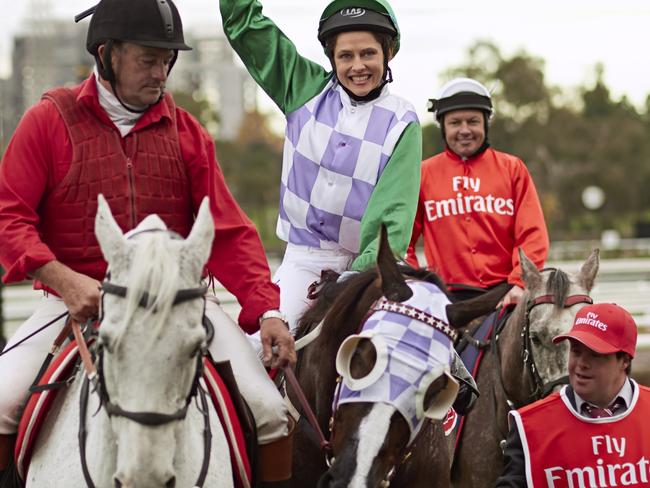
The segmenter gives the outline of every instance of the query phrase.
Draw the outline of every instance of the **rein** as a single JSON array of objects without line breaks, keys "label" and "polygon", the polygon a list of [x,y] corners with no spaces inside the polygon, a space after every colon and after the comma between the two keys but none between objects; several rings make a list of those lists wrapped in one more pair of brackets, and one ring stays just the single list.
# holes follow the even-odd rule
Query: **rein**
[{"label": "rein", "polygon": [[[98,348],[98,367],[96,368],[81,331],[80,325],[76,321],[71,320],[72,331],[77,342],[82,362],[86,373],[83,380],[80,398],[80,419],[78,436],[82,467],[85,480],[89,488],[95,488],[87,465],[86,454],[86,444],[87,432],[85,424],[90,383],[93,387],[93,391],[97,391],[100,399],[100,409],[102,405],[109,416],[122,417],[142,425],[154,427],[185,419],[190,403],[197,394],[200,401],[200,408],[197,402],[197,407],[204,419],[204,456],[200,472],[194,487],[202,487],[206,479],[209,466],[212,436],[210,426],[208,405],[205,391],[200,382],[203,372],[204,350],[199,350],[196,355],[196,370],[190,391],[186,398],[185,405],[174,413],[168,414],[156,412],[135,412],[122,409],[118,404],[111,402],[105,385],[103,371],[103,348]],[[173,305],[204,297],[207,287],[202,287],[178,290],[175,296]],[[106,281],[102,285],[102,301],[105,293],[125,298],[128,291],[127,287],[119,286]],[[139,303],[139,307],[146,308],[155,301],[155,297],[151,297],[145,291]]]}]

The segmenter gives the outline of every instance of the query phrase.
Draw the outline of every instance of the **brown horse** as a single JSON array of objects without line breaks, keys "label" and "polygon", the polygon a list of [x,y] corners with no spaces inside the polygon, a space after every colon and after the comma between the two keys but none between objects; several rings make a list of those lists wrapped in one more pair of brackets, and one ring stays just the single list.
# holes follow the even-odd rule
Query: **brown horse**
[{"label": "brown horse", "polygon": [[[415,283],[425,284],[431,292],[431,301],[446,304],[438,317],[442,328],[447,317],[457,317],[444,292],[444,286],[438,277],[427,271],[397,266],[383,230],[376,269],[361,273],[341,283],[333,279],[321,285],[315,305],[302,318],[297,338],[310,334],[322,322],[320,336],[299,352],[296,375],[323,432],[330,432],[333,458],[327,460],[315,436],[315,430],[305,422],[299,422],[294,440],[294,470],[292,487],[365,487],[390,486],[417,487],[421,486],[447,488],[450,483],[451,450],[453,439],[445,436],[441,420],[453,400],[457,386],[448,374],[452,340],[435,331],[446,353],[445,363],[428,383],[421,383],[417,394],[421,399],[419,428],[415,430],[402,413],[388,403],[364,401],[339,404],[336,399],[346,383],[361,383],[381,369],[375,367],[382,357],[373,336],[354,336],[364,323],[368,324],[375,315],[366,320],[383,297],[397,305],[401,302],[410,303]],[[294,391],[289,386],[288,393],[293,405],[299,405]],[[425,322],[416,321],[423,327]]]},{"label": "brown horse", "polygon": [[575,315],[580,308],[589,302],[588,294],[592,289],[599,265],[598,250],[593,251],[583,264],[578,274],[570,275],[559,269],[545,269],[540,272],[520,249],[520,258],[522,265],[522,278],[527,290],[496,337],[491,339],[490,352],[486,351],[476,379],[480,395],[472,410],[466,417],[461,440],[453,465],[452,474],[453,487],[492,487],[503,468],[502,444],[508,432],[507,415],[511,408],[518,408],[543,397],[563,383],[567,383],[567,372],[568,348],[566,344],[555,345],[551,342],[553,337],[570,329]]}]

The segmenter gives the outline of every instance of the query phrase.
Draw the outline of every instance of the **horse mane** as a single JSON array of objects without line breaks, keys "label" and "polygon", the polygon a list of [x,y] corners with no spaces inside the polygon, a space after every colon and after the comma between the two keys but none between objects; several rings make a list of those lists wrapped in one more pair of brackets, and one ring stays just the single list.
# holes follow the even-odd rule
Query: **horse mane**
[{"label": "horse mane", "polygon": [[[335,331],[323,334],[327,337],[333,347],[338,348],[343,339],[356,332],[373,302],[382,296],[382,291],[379,281],[379,274],[377,268],[372,268],[349,278],[341,283],[337,282],[338,274],[332,272],[323,281],[317,297],[312,306],[308,308],[299,321],[296,337],[301,338],[326,318],[324,325],[324,331],[332,329]],[[398,267],[405,279],[411,279],[428,282],[437,286],[446,293],[446,287],[441,279],[434,273],[426,269],[415,269],[401,262]]]},{"label": "horse mane", "polygon": [[563,308],[566,299],[570,289],[571,281],[568,275],[563,271],[559,269],[552,269],[546,284],[546,294],[553,295],[556,308]]},{"label": "horse mane", "polygon": [[133,318],[140,307],[140,301],[146,292],[150,301],[147,305],[145,314],[151,319],[148,323],[158,335],[162,330],[163,325],[167,322],[177,290],[180,276],[180,270],[177,257],[170,246],[170,237],[165,231],[139,234],[137,240],[132,241],[135,250],[132,256],[128,278],[125,315],[122,331],[126,331],[129,324],[133,322]]}]

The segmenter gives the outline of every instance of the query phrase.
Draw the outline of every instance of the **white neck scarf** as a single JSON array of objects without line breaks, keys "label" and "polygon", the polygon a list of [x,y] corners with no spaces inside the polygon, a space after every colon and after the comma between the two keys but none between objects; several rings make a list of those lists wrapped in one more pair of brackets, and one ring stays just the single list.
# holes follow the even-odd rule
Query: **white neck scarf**
[{"label": "white neck scarf", "polygon": [[143,114],[131,112],[124,107],[122,105],[114,94],[100,83],[100,77],[95,66],[95,76],[98,92],[98,97],[100,105],[106,112],[109,117],[118,129],[122,137],[125,137],[133,128]]}]

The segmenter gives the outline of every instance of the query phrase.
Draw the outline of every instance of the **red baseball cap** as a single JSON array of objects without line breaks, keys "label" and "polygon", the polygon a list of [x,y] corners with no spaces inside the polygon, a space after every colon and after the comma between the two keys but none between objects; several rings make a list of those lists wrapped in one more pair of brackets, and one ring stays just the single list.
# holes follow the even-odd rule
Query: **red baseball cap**
[{"label": "red baseball cap", "polygon": [[631,314],[618,305],[609,303],[602,303],[585,306],[579,310],[575,317],[573,327],[568,333],[559,335],[554,338],[552,342],[557,343],[570,338],[577,340],[592,350],[602,354],[610,354],[622,351],[634,358],[637,339],[637,326]]}]

